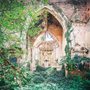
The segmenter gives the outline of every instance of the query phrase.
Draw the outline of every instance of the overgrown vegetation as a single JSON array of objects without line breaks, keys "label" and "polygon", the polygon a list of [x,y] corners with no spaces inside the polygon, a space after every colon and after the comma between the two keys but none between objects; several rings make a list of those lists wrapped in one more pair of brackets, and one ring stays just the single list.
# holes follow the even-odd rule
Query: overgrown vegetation
[{"label": "overgrown vegetation", "polygon": [[[84,83],[84,79],[79,76],[68,76],[68,78],[64,77],[65,73],[64,74],[64,70],[60,71],[56,71],[56,69],[52,68],[43,68],[39,66],[37,67],[36,71],[32,73],[28,68],[18,66],[17,64],[13,62],[13,63],[10,62],[10,58],[15,57],[19,57],[24,52],[21,50],[20,43],[21,43],[20,40],[22,36],[22,32],[25,31],[28,31],[28,34],[32,37],[33,37],[39,33],[40,28],[38,25],[38,21],[41,18],[37,17],[36,7],[38,10],[38,4],[42,3],[46,5],[48,2],[48,0],[31,0],[31,2],[29,3],[25,3],[24,0],[0,0],[0,90],[28,90],[26,89],[31,90],[84,90],[85,88],[88,90],[90,85],[90,71],[88,70],[86,76],[85,82]],[[70,48],[70,35],[72,31],[71,24],[69,23],[67,23],[67,27],[68,31],[66,33],[66,38],[67,44],[65,49],[66,55],[65,60],[64,58],[66,65],[67,63],[67,70],[71,70],[77,68],[75,67],[77,63],[76,61],[78,58],[82,61],[79,57],[77,58],[75,57],[72,61],[71,57]],[[29,16],[30,17],[32,22],[30,22],[28,30],[26,30],[25,26],[24,26],[27,16]],[[20,33],[20,37],[18,37],[10,35],[11,34],[17,34],[15,33]],[[10,44],[9,48],[6,43],[9,42]],[[11,42],[16,41],[13,43]],[[83,59],[86,60],[86,58]],[[88,58],[87,60],[89,60]]]},{"label": "overgrown vegetation", "polygon": [[62,70],[63,71],[58,71],[54,68],[45,68],[38,66],[35,72],[34,72],[30,74],[30,73],[31,72],[27,73],[28,82],[24,85],[21,86],[23,87],[16,87],[15,90],[21,90],[19,89],[28,90],[26,89],[31,90],[83,90],[84,86],[83,88],[83,79],[79,76],[71,76],[67,78],[64,76],[64,71]]}]

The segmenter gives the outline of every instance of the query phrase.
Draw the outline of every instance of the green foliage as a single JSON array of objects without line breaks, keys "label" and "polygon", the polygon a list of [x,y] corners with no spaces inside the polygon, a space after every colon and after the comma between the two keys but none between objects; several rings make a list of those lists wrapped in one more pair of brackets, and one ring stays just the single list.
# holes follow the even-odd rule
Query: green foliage
[{"label": "green foliage", "polygon": [[[28,35],[30,35],[30,37],[34,37],[38,35],[40,31],[41,31],[39,27],[34,27],[36,26],[32,27],[28,30]],[[32,26],[32,25],[31,24],[31,26]]]},{"label": "green foliage", "polygon": [[66,39],[67,43],[65,49],[66,57],[67,61],[70,61],[71,59],[71,55],[70,46],[71,42],[70,37],[72,30],[73,32],[72,25],[72,24],[68,22],[67,24],[66,22],[67,28],[67,32],[65,34]]},{"label": "green foliage", "polygon": [[86,77],[85,75],[86,79],[84,81],[84,86],[85,90],[89,90],[90,88],[90,71],[89,69],[86,73]]},{"label": "green foliage", "polygon": [[[18,31],[18,28],[20,32],[21,31],[23,27],[25,20],[25,14],[26,14],[25,10],[26,10],[24,6],[20,3],[15,0],[1,0],[0,3],[1,1],[0,6],[0,89],[3,90],[1,89],[6,90],[12,90],[16,87],[20,85],[21,82],[22,85],[26,84],[26,83],[29,79],[28,77],[26,80],[22,73],[22,69],[19,73],[16,68],[18,68],[17,66],[10,63],[9,65],[7,62],[8,57],[9,53],[8,50],[4,47],[4,43],[7,41],[5,41],[6,37],[10,40],[13,38],[9,36],[11,34],[7,35],[9,34],[5,34],[4,29],[5,27],[5,31],[8,30],[12,31],[11,30],[15,31],[14,30],[14,29]],[[20,53],[19,49],[15,45],[10,47],[12,48],[10,49],[13,49],[16,53],[16,54]],[[24,74],[27,75],[25,72],[27,71],[24,71]],[[28,76],[30,76],[29,74]]]},{"label": "green foliage", "polygon": [[71,76],[67,78],[65,78],[63,74],[64,74],[63,71],[57,71],[53,68],[49,68],[45,69],[42,68],[42,71],[40,66],[40,70],[37,71],[37,70],[31,74],[30,72],[30,74],[31,80],[30,78],[28,83],[27,81],[27,84],[23,86],[20,88],[21,87],[16,87],[15,90],[19,90],[21,89],[28,90],[26,89],[31,90],[83,90],[83,79],[79,76],[75,76],[71,77]]},{"label": "green foliage", "polygon": [[1,6],[2,9],[1,10],[4,8],[5,9],[6,4],[9,4],[9,6],[11,7],[6,7],[10,10],[7,10],[3,11],[5,12],[1,11],[0,22],[1,26],[2,26],[8,29],[12,30],[16,28],[18,28],[22,26],[23,26],[23,22],[25,21],[25,10],[24,12],[25,9],[24,7],[21,3],[17,2],[12,3],[14,2],[10,3],[11,4],[8,3],[5,4],[4,1]]},{"label": "green foliage", "polygon": [[72,27],[72,23],[68,22],[66,22],[67,28],[67,32],[65,34],[66,41],[65,52],[65,56],[66,57],[62,58],[61,62],[62,60],[62,64],[66,64],[67,65],[66,69],[69,70],[73,70],[75,68],[74,63],[74,62],[71,57],[71,43],[70,36],[73,30]]},{"label": "green foliage", "polygon": [[34,81],[32,82],[37,84],[38,83],[43,83],[45,79],[44,80],[43,76],[35,76],[32,81]]},{"label": "green foliage", "polygon": [[[22,32],[25,20],[26,20],[27,14],[31,17],[31,21],[32,21],[29,26],[28,33],[31,37],[37,36],[41,29],[40,28],[38,24],[37,26],[38,20],[41,20],[41,16],[39,19],[37,12],[36,13],[35,8],[39,5],[37,4],[36,6],[36,0],[32,0],[32,3],[30,4],[30,8],[27,7],[23,4],[24,2],[21,3],[16,0],[1,0],[0,7],[0,86],[1,84],[0,89],[5,90],[22,90],[20,89],[27,90],[25,89],[30,90],[83,90],[82,87],[82,79],[80,78],[75,78],[77,79],[71,78],[65,78],[64,75],[64,71],[57,71],[53,68],[46,68],[38,67],[34,73],[30,72],[30,70],[24,67],[20,67],[19,69],[18,65],[15,65],[9,62],[8,58],[9,56],[9,50],[3,46],[6,41],[12,40],[12,41],[16,40],[14,38],[16,37],[8,36],[11,34],[7,34],[7,30],[15,32]],[[68,66],[70,66],[70,70],[71,69],[73,64],[72,63],[70,51],[70,35],[72,31],[70,22],[69,24],[68,22],[67,27],[68,29],[65,36],[66,36],[66,38],[67,44],[65,49],[66,55],[65,59]],[[17,54],[21,54],[23,53],[17,45],[18,44],[14,44],[9,48],[16,52],[16,57],[20,55]],[[48,2],[48,0],[42,0],[40,1],[44,3],[42,4],[47,4]],[[7,39],[6,38],[7,36]]]},{"label": "green foliage", "polygon": [[[72,58],[73,64],[74,67],[75,65],[75,69],[79,69],[81,71],[87,71],[88,69],[89,68],[85,69],[84,67],[84,63],[86,62],[89,62],[90,60],[90,58],[86,57],[83,57],[76,55]],[[83,65],[82,63],[83,61]]]},{"label": "green foliage", "polygon": [[1,29],[1,26],[0,29],[0,48],[2,48],[4,44],[4,40],[5,40],[4,34]]},{"label": "green foliage", "polygon": [[48,4],[49,2],[49,0],[41,0],[44,4]]},{"label": "green foliage", "polygon": [[30,35],[30,37],[34,37],[38,35],[39,34],[41,30],[40,26],[41,22],[40,24],[41,17],[37,15],[39,14],[38,13],[36,9],[34,12],[33,8],[32,10],[29,10],[29,14],[31,18],[31,20],[28,30],[28,35]]},{"label": "green foliage", "polygon": [[[19,68],[18,65],[14,65],[14,63],[10,63],[8,59],[13,56],[16,57],[18,57],[23,53],[21,49],[19,44],[17,43],[18,41],[19,43],[20,37],[18,39],[16,35],[14,38],[14,34],[16,34],[18,32],[22,32],[23,28],[24,28],[24,24],[26,20],[26,17],[29,11],[29,9],[26,8],[28,7],[24,5],[22,1],[22,3],[17,0],[1,0],[0,7],[0,85],[2,82],[2,87],[0,87],[1,89],[8,90],[14,89],[14,87],[22,85],[25,85],[30,78],[25,78],[25,75],[27,76],[30,76],[30,72],[29,74],[25,71],[22,70],[22,69],[19,71],[16,69]],[[29,15],[30,13],[30,18],[32,18],[32,22],[35,23],[38,18],[36,18],[36,14],[34,13],[34,9],[30,7],[30,11]],[[11,46],[8,48],[5,47],[6,42],[10,42]],[[34,29],[34,25],[30,24],[33,28]],[[15,43],[11,44],[12,41],[15,41]],[[36,33],[34,34],[35,36],[37,31],[36,31],[32,33]],[[23,73],[25,74],[24,76]],[[35,28],[37,30],[39,30],[37,29]],[[13,36],[12,34],[13,32]]]},{"label": "green foliage", "polygon": [[40,72],[38,71],[42,72],[40,71],[45,71],[46,69],[45,68],[38,65],[36,68],[36,71]]},{"label": "green foliage", "polygon": [[[23,90],[64,90],[62,89],[63,88],[59,89],[56,84],[52,83],[47,84],[49,83],[43,83],[41,84],[31,84],[25,87],[22,87]],[[18,89],[14,89],[16,90],[20,90],[22,88],[16,88]]]},{"label": "green foliage", "polygon": [[[12,86],[12,89],[17,90],[23,89],[25,90],[29,89],[27,90],[43,90],[41,89],[46,90],[46,89],[49,90],[83,90],[83,83],[82,79],[83,80],[80,76],[76,76],[72,77],[71,76],[67,78],[64,77],[64,72],[62,71],[57,71],[53,68],[49,68],[45,69],[40,67],[40,71],[39,69],[38,71],[39,67],[35,72],[31,73],[28,68],[21,68],[20,72],[16,74],[14,73],[15,75],[13,76],[12,72],[15,72],[12,70],[13,71],[9,74],[8,72],[8,75],[5,75],[11,79],[9,80],[5,79],[5,81],[4,83],[2,79],[1,82],[3,82],[3,85],[8,84],[8,85],[10,84],[9,90],[11,89],[10,87]],[[21,84],[21,85],[20,87],[18,83],[17,83],[18,79]],[[13,80],[13,77],[16,78],[16,81]],[[25,78],[21,76],[23,76],[24,74]],[[9,68],[8,70],[10,70]],[[12,81],[12,84],[11,83]]]}]

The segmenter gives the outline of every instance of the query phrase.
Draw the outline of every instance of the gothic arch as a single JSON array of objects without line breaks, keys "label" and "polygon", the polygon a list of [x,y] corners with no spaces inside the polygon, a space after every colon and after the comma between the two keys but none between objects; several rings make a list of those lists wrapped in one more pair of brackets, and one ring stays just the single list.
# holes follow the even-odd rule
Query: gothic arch
[{"label": "gothic arch", "polygon": [[[39,12],[38,15],[39,15],[44,12],[46,11],[53,15],[60,24],[63,30],[63,34],[62,38],[63,38],[62,46],[62,50],[63,56],[65,55],[65,51],[64,51],[66,44],[65,34],[67,30],[67,24],[70,23],[68,19],[60,8],[58,11],[58,9],[53,7],[54,6],[47,5],[49,6],[44,6],[37,11]],[[34,41],[34,43],[35,43],[35,42]]]},{"label": "gothic arch", "polygon": [[[33,45],[33,46],[37,46],[42,42],[40,41],[37,45],[38,40],[45,34],[44,32],[38,36]],[[53,39],[58,42],[58,41],[54,35],[49,32]]]},{"label": "gothic arch", "polygon": [[[46,6],[40,7],[40,9],[38,11],[38,15],[39,15],[45,11],[46,11],[53,15],[60,24],[63,29],[63,34],[62,39],[63,37],[62,48],[62,55],[64,56],[65,55],[65,51],[64,51],[66,44],[65,34],[67,30],[67,24],[70,23],[68,19],[64,14],[61,9],[57,10],[59,9],[55,8],[54,7],[49,5],[50,6]],[[29,61],[31,57],[29,55],[32,53],[29,53],[28,57],[28,59]],[[35,43],[34,41],[33,46]],[[29,52],[30,48],[28,51]],[[30,47],[29,45],[28,47]],[[29,18],[29,20],[30,20],[30,19]]]},{"label": "gothic arch", "polygon": [[38,13],[39,15],[45,11],[46,11],[53,15],[58,21],[61,25],[64,31],[67,31],[67,23],[70,23],[68,19],[60,8],[59,7],[59,11],[58,9],[53,7],[54,6],[45,6],[40,9],[39,10],[38,12],[40,13]]}]

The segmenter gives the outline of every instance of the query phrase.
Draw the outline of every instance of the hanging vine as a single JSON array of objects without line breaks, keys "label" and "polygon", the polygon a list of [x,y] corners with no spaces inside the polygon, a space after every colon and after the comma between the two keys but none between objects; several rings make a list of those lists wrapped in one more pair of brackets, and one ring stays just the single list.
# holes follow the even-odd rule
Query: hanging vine
[{"label": "hanging vine", "polygon": [[67,44],[65,48],[66,58],[67,70],[73,70],[74,68],[74,64],[73,66],[74,63],[71,57],[71,42],[70,37],[72,30],[73,32],[72,25],[71,23],[67,23],[67,31],[65,35],[67,43]]}]

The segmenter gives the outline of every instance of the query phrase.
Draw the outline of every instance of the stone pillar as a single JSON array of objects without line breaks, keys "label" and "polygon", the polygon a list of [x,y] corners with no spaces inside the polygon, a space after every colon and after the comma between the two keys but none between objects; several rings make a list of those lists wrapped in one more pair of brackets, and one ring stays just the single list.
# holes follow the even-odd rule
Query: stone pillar
[{"label": "stone pillar", "polygon": [[25,65],[24,66],[28,65],[25,63],[28,62],[27,55],[27,51],[26,47],[27,43],[27,39],[26,36],[27,38],[27,33],[29,26],[29,25],[31,21],[31,19],[29,15],[27,15],[27,18],[25,22],[24,27],[21,34],[21,47],[23,51],[22,60],[21,58],[21,63]]}]

